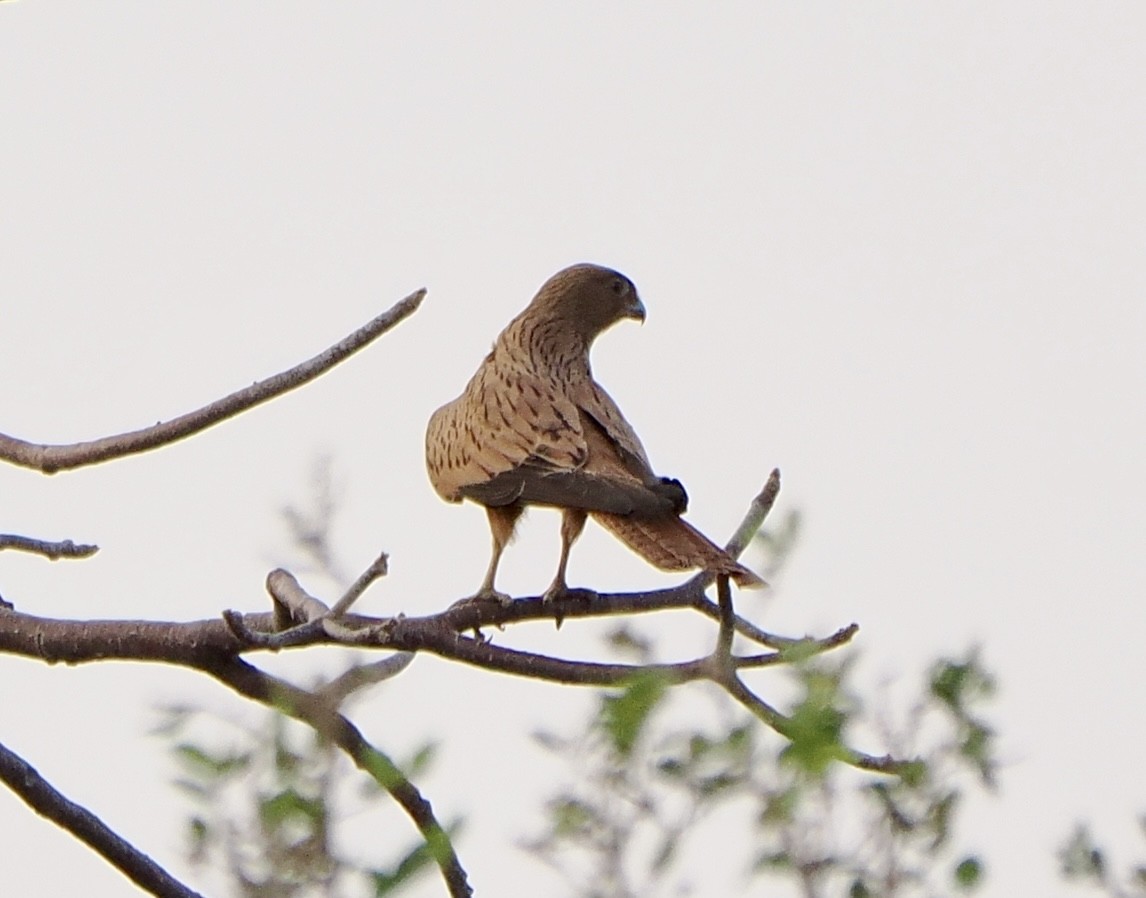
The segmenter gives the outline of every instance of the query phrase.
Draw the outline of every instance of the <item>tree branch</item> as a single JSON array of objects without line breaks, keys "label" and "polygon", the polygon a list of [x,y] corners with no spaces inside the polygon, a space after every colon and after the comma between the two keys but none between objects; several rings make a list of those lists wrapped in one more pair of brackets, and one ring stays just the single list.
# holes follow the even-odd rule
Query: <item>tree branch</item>
[{"label": "tree branch", "polygon": [[[774,467],[759,494],[753,499],[745,516],[725,547],[726,552],[734,558],[739,558],[760,528],[772,508],[780,490],[780,470]],[[702,571],[693,577],[690,583],[696,585],[701,592],[715,580],[715,574]]]},{"label": "tree branch", "polygon": [[431,856],[439,866],[452,898],[470,898],[472,890],[448,835],[438,822],[429,803],[386,755],[368,742],[352,722],[321,697],[263,672],[237,657],[217,657],[203,660],[196,666],[240,694],[276,709],[308,725],[340,747],[358,767],[379,783],[409,815],[423,836]]},{"label": "tree branch", "polygon": [[71,539],[60,541],[50,541],[35,539],[14,534],[0,534],[0,550],[11,549],[41,555],[53,561],[63,558],[87,558],[99,551],[99,546],[88,544],[76,544]]},{"label": "tree branch", "polygon": [[717,644],[713,654],[717,660],[732,660],[732,646],[735,633],[735,614],[732,602],[728,576],[723,574],[717,577],[718,606],[720,614]]},{"label": "tree branch", "polygon": [[[219,619],[186,623],[131,621],[61,621],[35,617],[0,607],[0,650],[53,662],[79,663],[114,658],[172,663],[204,671],[244,696],[276,708],[316,729],[336,744],[392,795],[418,826],[454,897],[471,894],[467,879],[448,838],[424,798],[386,756],[370,745],[337,706],[350,692],[401,672],[420,651],[490,670],[562,683],[604,686],[620,685],[640,674],[654,674],[673,684],[705,679],[716,684],[772,729],[789,737],[791,720],[751,691],[738,676],[741,670],[775,666],[839,647],[849,641],[859,629],[853,624],[823,639],[796,639],[769,634],[735,613],[727,576],[718,578],[718,603],[704,595],[711,578],[700,574],[673,588],[636,593],[605,594],[578,589],[544,602],[537,598],[502,601],[463,600],[431,616],[378,618],[347,613],[351,604],[374,580],[386,574],[386,556],[382,553],[333,606],[309,594],[292,574],[282,569],[270,572],[265,586],[273,601],[273,612],[245,615],[229,610]],[[481,635],[483,627],[503,627],[523,621],[644,613],[690,608],[717,621],[719,629],[712,654],[687,661],[652,665],[614,664],[564,659],[495,645]],[[395,652],[394,656],[358,669],[318,692],[308,692],[260,671],[241,659],[240,654],[319,644],[348,645]],[[779,489],[779,472],[774,470],[727,546],[734,558],[744,550],[772,507]],[[866,754],[844,747],[839,759],[862,769],[894,774],[902,771],[906,762]],[[735,633],[776,651],[737,656],[732,651]]]},{"label": "tree branch", "polygon": [[49,474],[151,450],[190,436],[309,382],[367,345],[416,311],[425,295],[426,290],[418,290],[319,355],[288,370],[233,393],[204,407],[166,422],[139,430],[74,444],[37,444],[0,433],[0,460]]},{"label": "tree branch", "polygon": [[127,842],[88,810],[72,801],[58,791],[31,766],[8,748],[0,743],[0,779],[36,812],[50,820],[90,847],[144,890],[162,898],[203,898],[175,879],[149,857]]}]

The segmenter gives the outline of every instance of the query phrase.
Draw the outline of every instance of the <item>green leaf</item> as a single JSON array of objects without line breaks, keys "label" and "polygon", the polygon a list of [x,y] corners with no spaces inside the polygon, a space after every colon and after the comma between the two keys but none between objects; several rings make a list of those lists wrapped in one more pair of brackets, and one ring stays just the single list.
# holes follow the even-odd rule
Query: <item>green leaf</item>
[{"label": "green leaf", "polygon": [[961,796],[958,790],[953,789],[943,795],[929,807],[927,815],[927,822],[932,834],[931,850],[936,850],[944,844],[950,836],[952,823]]},{"label": "green leaf", "polygon": [[1101,850],[1097,848],[1086,826],[1079,823],[1065,845],[1060,848],[1058,855],[1061,873],[1068,879],[1077,879],[1088,880],[1100,885],[1104,882],[1106,874],[1105,858]]},{"label": "green leaf", "polygon": [[818,778],[822,776],[831,762],[847,756],[847,750],[842,741],[843,730],[848,716],[836,703],[839,697],[837,677],[829,673],[807,670],[804,674],[806,694],[803,700],[792,712],[783,732],[791,741],[781,754],[781,759]]},{"label": "green leaf", "polygon": [[849,889],[849,898],[873,898],[874,893],[870,889],[864,880],[857,878],[852,883]]},{"label": "green leaf", "polygon": [[768,852],[757,856],[753,866],[756,871],[787,871],[793,867],[793,863],[790,855],[784,851],[779,851],[775,852]]},{"label": "green leaf", "polygon": [[320,800],[311,799],[292,789],[288,789],[259,802],[259,817],[267,827],[276,828],[288,823],[302,822],[309,826],[322,821],[326,813],[324,803]]},{"label": "green leaf", "polygon": [[701,734],[697,733],[692,735],[689,740],[689,755],[693,760],[697,760],[710,753],[714,746],[711,740]]},{"label": "green leaf", "polygon": [[972,650],[964,661],[941,660],[933,666],[930,675],[930,693],[959,716],[963,715],[968,704],[977,699],[988,697],[994,692],[995,684],[993,679],[980,664],[977,651]]},{"label": "green leaf", "polygon": [[362,760],[364,769],[386,790],[400,786],[406,782],[400,771],[391,759],[380,751],[372,747],[364,748],[364,756]]},{"label": "green leaf", "polygon": [[668,684],[664,675],[653,673],[643,673],[634,678],[621,693],[606,694],[602,700],[600,717],[603,728],[610,738],[614,750],[624,758],[630,755],[652,712],[664,697]]},{"label": "green leaf", "polygon": [[794,786],[789,788],[769,794],[766,798],[758,819],[761,825],[777,827],[787,824],[793,820],[800,798],[800,790]]},{"label": "green leaf", "polygon": [[599,823],[598,815],[589,805],[578,799],[568,797],[550,802],[549,807],[554,835],[559,838],[583,837],[589,834],[592,828]]},{"label": "green leaf", "polygon": [[905,786],[912,789],[916,789],[922,786],[927,782],[929,770],[927,762],[920,760],[905,763],[898,771],[898,776]]},{"label": "green leaf", "polygon": [[794,641],[781,647],[778,651],[781,663],[797,665],[813,657],[823,651],[817,645],[815,640],[805,638]]},{"label": "green leaf", "polygon": [[408,777],[414,778],[426,772],[437,756],[438,748],[438,742],[427,742],[415,752],[412,756],[402,767]]},{"label": "green leaf", "polygon": [[431,864],[433,859],[426,842],[422,842],[410,850],[394,865],[388,869],[377,869],[370,872],[376,896],[385,896],[390,895]]},{"label": "green leaf", "polygon": [[192,816],[187,822],[187,830],[192,852],[194,854],[201,852],[209,839],[211,835],[211,829],[207,821],[202,818],[197,816]]},{"label": "green leaf", "polygon": [[223,778],[234,772],[240,771],[246,768],[250,761],[250,754],[241,752],[226,754],[214,754],[193,743],[185,742],[175,746],[173,750],[178,760],[190,774],[207,781]]},{"label": "green leaf", "polygon": [[962,860],[956,867],[953,874],[954,883],[959,888],[965,891],[970,891],[978,887],[981,883],[984,871],[982,863],[978,858],[971,856]]},{"label": "green leaf", "polygon": [[753,746],[753,729],[749,726],[740,726],[731,728],[724,742],[726,749],[735,756],[748,756]]}]

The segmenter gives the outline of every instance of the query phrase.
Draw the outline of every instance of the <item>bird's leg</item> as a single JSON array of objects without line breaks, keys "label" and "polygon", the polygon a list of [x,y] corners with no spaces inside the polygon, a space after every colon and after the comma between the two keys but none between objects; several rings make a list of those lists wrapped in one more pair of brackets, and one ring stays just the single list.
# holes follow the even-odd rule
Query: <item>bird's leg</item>
[{"label": "bird's leg", "polygon": [[584,510],[572,508],[564,508],[561,529],[562,546],[558,568],[553,581],[543,595],[543,600],[551,600],[565,594],[568,590],[566,582],[566,572],[569,554],[573,544],[578,538],[583,530],[587,515]]},{"label": "bird's leg", "polygon": [[516,524],[524,509],[522,505],[513,504],[505,506],[487,506],[486,510],[492,537],[492,550],[490,562],[484,579],[478,591],[472,598],[477,599],[495,599],[504,604],[512,600],[509,596],[496,590],[494,584],[499,562],[505,547],[512,539]]}]

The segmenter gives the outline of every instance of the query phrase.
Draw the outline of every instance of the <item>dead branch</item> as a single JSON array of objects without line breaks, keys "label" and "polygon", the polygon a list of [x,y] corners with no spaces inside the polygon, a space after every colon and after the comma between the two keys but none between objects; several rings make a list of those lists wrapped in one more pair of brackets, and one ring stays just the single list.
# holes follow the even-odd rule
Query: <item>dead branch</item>
[{"label": "dead branch", "polygon": [[11,549],[41,555],[53,561],[63,558],[76,559],[89,557],[99,551],[99,546],[88,544],[76,544],[71,539],[60,541],[50,541],[31,538],[13,534],[0,534],[0,550]]},{"label": "dead branch", "polygon": [[309,382],[369,344],[417,310],[427,291],[418,290],[320,354],[290,369],[247,387],[180,417],[139,430],[72,444],[37,444],[0,433],[0,460],[49,474],[93,464],[151,450],[190,436]]},{"label": "dead branch", "polygon": [[180,883],[150,858],[119,836],[90,811],[72,801],[58,791],[29,764],[0,743],[0,779],[32,809],[53,822],[90,847],[144,890],[162,898],[203,898],[199,894]]}]

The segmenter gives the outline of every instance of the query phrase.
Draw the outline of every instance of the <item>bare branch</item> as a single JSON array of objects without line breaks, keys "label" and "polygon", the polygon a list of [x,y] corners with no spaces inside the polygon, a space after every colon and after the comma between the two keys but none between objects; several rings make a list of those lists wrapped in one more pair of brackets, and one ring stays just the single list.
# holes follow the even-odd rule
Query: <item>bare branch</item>
[{"label": "bare branch", "polygon": [[725,661],[731,658],[732,646],[735,633],[735,613],[733,607],[728,575],[721,575],[717,577],[718,606],[720,612],[718,638],[714,654],[715,659],[719,661]]},{"label": "bare branch", "polygon": [[306,592],[296,578],[288,571],[281,568],[270,571],[265,582],[265,586],[272,599],[280,630],[294,623],[302,623],[316,621],[329,615],[330,610],[325,603]]},{"label": "bare branch", "polygon": [[[780,489],[780,471],[776,467],[770,474],[759,494],[753,499],[745,516],[724,549],[734,558],[739,558],[762,525],[774,504]],[[715,578],[714,574],[702,571],[689,581],[702,589],[711,584]]]},{"label": "bare branch", "polygon": [[426,290],[418,290],[341,341],[313,358],[290,369],[240,390],[197,410],[148,428],[74,444],[36,444],[0,433],[0,460],[50,474],[60,471],[98,463],[154,449],[190,436],[309,382],[367,345],[416,311],[425,295]]},{"label": "bare branch", "polygon": [[727,552],[738,559],[760,528],[771,509],[779,493],[781,482],[779,469],[775,468],[771,472],[768,479],[758,495],[753,500],[745,517],[725,547]]},{"label": "bare branch", "polygon": [[353,604],[373,582],[388,573],[388,556],[383,551],[356,580],[341,598],[333,606],[331,613],[335,618],[340,617],[348,611]]},{"label": "bare branch", "polygon": [[397,652],[389,657],[375,662],[353,666],[342,674],[316,691],[320,698],[330,703],[332,707],[338,707],[353,693],[366,687],[389,679],[401,672],[413,661],[415,654],[408,652]]},{"label": "bare branch", "polygon": [[[98,621],[52,621],[0,609],[0,649],[50,661],[82,662],[112,658],[165,661],[207,670],[244,652],[320,644],[335,644],[404,653],[348,675],[322,695],[329,710],[353,690],[401,672],[415,652],[424,651],[481,668],[556,682],[586,685],[618,685],[641,673],[654,673],[675,684],[704,678],[718,684],[772,728],[786,735],[789,719],[751,692],[738,676],[739,670],[776,666],[834,649],[850,641],[859,628],[852,624],[823,639],[781,637],[769,634],[735,614],[728,578],[719,578],[717,604],[705,596],[703,578],[695,577],[674,588],[640,593],[604,594],[578,589],[545,601],[536,598],[501,601],[464,600],[435,615],[379,618],[340,613],[375,579],[386,572],[386,557],[383,553],[331,609],[324,602],[308,594],[289,571],[278,569],[267,575],[267,588],[276,605],[274,614],[241,615],[231,610],[220,620],[184,624]],[[644,613],[690,607],[718,621],[719,631],[714,653],[698,659],[659,665],[608,664],[559,658],[498,646],[481,636],[482,627],[502,627],[522,621]],[[778,472],[773,472],[728,546],[737,554],[771,508],[779,486]],[[850,751],[842,760],[867,769],[895,772],[898,761]],[[736,657],[731,651],[736,632],[777,651]]]},{"label": "bare branch", "polygon": [[88,544],[76,544],[71,539],[60,541],[50,541],[35,539],[14,534],[0,534],[0,550],[11,549],[41,555],[53,561],[63,558],[87,558],[99,551],[99,546]]},{"label": "bare branch", "polygon": [[90,811],[72,801],[58,791],[32,767],[12,751],[0,743],[0,779],[36,812],[50,820],[90,847],[145,891],[162,898],[203,898],[175,879],[148,856],[137,849],[113,831]]},{"label": "bare branch", "polygon": [[771,728],[782,735],[788,736],[790,729],[790,719],[755,694],[733,673],[720,683],[731,696],[759,719]]},{"label": "bare branch", "polygon": [[[614,684],[650,667],[646,665],[600,664],[564,660],[501,647],[464,636],[450,625],[450,612],[423,617],[373,618],[349,615],[338,628],[325,618],[280,634],[273,633],[274,619],[270,613],[240,615],[229,611],[224,618],[187,622],[111,621],[75,621],[44,618],[0,609],[0,651],[55,663],[77,664],[108,660],[160,661],[197,667],[216,657],[229,657],[248,651],[316,645],[352,645],[370,649],[408,652],[427,651],[447,658],[495,670],[562,681],[595,684]],[[847,643],[858,629],[852,624],[821,640],[808,639],[795,641],[801,658],[837,648]],[[671,679],[683,681],[709,676],[708,657],[699,660],[657,666]],[[735,668],[770,666],[792,660],[783,650],[762,655],[732,656]],[[262,637],[297,634],[292,641],[283,643]]]}]

